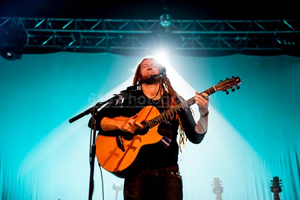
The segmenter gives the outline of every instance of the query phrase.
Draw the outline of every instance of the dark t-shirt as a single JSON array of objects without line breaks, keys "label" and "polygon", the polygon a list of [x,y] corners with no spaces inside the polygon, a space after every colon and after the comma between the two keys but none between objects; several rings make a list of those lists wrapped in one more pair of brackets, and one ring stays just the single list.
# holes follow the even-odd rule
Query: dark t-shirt
[{"label": "dark t-shirt", "polygon": [[[119,116],[131,117],[138,113],[146,106],[154,106],[162,113],[171,107],[168,106],[171,98],[164,94],[159,100],[152,100],[146,97],[142,91],[138,90],[129,94],[121,101],[117,102],[113,102],[109,104],[100,110],[95,117],[97,122],[97,129],[99,130],[99,134],[109,135],[109,133],[103,131],[100,126],[100,122],[103,117],[107,117],[111,118]],[[165,149],[157,148],[154,144],[151,148],[151,145],[146,147],[142,150],[137,159],[138,161],[138,165],[140,168],[165,167],[177,166],[179,148],[178,147],[177,138],[178,132],[179,122],[176,117],[172,117],[165,122],[162,122],[159,128],[164,129],[168,129],[171,133],[171,143]],[[181,109],[178,113],[186,135],[190,142],[197,144],[201,142],[205,134],[198,134],[195,130],[195,122],[191,112],[189,108],[184,108],[186,109]],[[180,101],[176,96],[177,103],[180,103]]]}]

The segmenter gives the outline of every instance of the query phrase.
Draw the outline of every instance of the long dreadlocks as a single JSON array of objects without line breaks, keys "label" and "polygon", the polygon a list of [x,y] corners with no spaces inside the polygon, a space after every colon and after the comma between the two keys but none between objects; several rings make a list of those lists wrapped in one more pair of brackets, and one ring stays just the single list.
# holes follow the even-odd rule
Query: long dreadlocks
[{"label": "long dreadlocks", "polygon": [[[176,99],[182,100],[172,86],[170,81],[168,77],[167,76],[165,67],[158,62],[155,58],[151,57],[146,57],[141,60],[136,69],[136,70],[133,81],[133,85],[137,85],[141,79],[141,76],[140,71],[142,62],[149,59],[153,60],[158,64],[160,75],[162,75],[161,82],[160,81],[161,87],[159,88],[162,88],[163,92],[168,96],[171,101],[170,102],[170,107],[173,107],[177,105],[177,103]],[[178,114],[177,113],[176,117],[179,121],[180,126],[179,129],[179,134],[180,136],[179,140],[179,144],[180,152],[182,152],[182,148],[184,147],[185,143],[187,140],[181,121]]]}]

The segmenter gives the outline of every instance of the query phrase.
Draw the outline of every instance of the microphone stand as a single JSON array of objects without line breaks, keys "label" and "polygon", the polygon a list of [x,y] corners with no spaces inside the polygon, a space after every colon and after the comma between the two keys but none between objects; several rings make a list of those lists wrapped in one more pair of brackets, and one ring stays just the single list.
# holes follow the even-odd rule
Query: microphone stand
[{"label": "microphone stand", "polygon": [[99,102],[94,106],[90,108],[70,119],[69,118],[69,123],[72,123],[77,120],[85,116],[85,115],[92,114],[91,120],[93,129],[93,133],[92,138],[90,141],[92,141],[92,143],[90,147],[90,171],[89,192],[89,200],[93,200],[92,199],[94,188],[94,168],[96,149],[95,141],[96,137],[96,129],[97,123],[96,125],[95,115],[97,114],[95,111],[100,108],[104,105],[115,100],[118,102],[119,101],[124,98],[126,98],[128,94],[132,92],[137,90],[137,87],[146,82],[147,82],[151,81],[155,79],[160,75],[153,75],[148,79],[144,81],[140,81],[139,84],[133,86],[129,86],[126,90],[121,91],[121,93],[117,95],[116,94],[111,98],[103,102]]},{"label": "microphone stand", "polygon": [[144,81],[140,81],[139,84],[127,87],[127,89],[122,91],[121,92],[119,95],[116,95],[115,93],[114,97],[111,98],[103,102],[99,102],[94,106],[88,109],[74,117],[70,119],[69,120],[70,123],[72,123],[77,120],[93,112],[94,108],[96,110],[100,108],[107,103],[114,100],[123,98],[125,96],[129,93],[134,91],[137,90],[137,87],[144,83],[146,83],[155,79],[160,75],[152,75],[150,78]]},{"label": "microphone stand", "polygon": [[92,143],[90,147],[90,155],[89,153],[90,159],[89,158],[90,163],[90,172],[89,191],[89,195],[88,199],[91,200],[92,200],[93,193],[94,189],[94,167],[96,150],[96,146],[95,142],[96,136],[96,122],[95,117],[96,113],[95,111],[100,108],[107,103],[116,99],[120,98],[120,96],[119,95],[115,95],[115,96],[103,102],[99,102],[94,106],[88,109],[76,116],[70,119],[69,122],[72,123],[77,120],[81,118],[86,115],[90,114],[91,113],[92,115],[91,122],[93,129],[93,133],[90,140]]}]

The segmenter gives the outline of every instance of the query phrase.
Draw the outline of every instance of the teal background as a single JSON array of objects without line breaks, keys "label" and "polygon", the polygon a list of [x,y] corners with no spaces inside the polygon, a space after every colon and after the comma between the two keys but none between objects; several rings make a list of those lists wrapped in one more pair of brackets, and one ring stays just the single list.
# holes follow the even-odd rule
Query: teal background
[{"label": "teal background", "polygon": [[[300,58],[288,56],[257,56],[235,55],[220,57],[189,57],[175,56],[168,56],[167,73],[175,89],[187,99],[193,96],[195,91],[202,91],[229,77],[238,76],[242,79],[241,89],[227,95],[221,91],[210,96],[209,130],[203,142],[197,146],[188,142],[180,156],[179,162],[184,184],[184,200],[201,199],[212,200],[217,198],[212,191],[212,181],[216,176],[222,181],[223,191],[222,200],[269,200],[273,199],[269,181],[275,176],[279,176],[284,186],[281,194],[282,200],[300,200],[300,164],[299,157],[300,153],[299,96]],[[87,126],[89,115],[71,124],[68,120],[100,101],[104,101],[132,84],[133,70],[142,57],[129,57],[104,53],[100,54],[90,54],[61,52],[50,54],[32,55],[24,54],[21,60],[9,61],[0,58],[0,165],[0,196],[4,200],[19,200],[88,199],[89,177],[89,149],[90,131]],[[103,170],[104,192],[105,200],[122,199],[122,180]],[[102,186],[99,168],[96,164],[95,171],[95,186],[94,199],[102,199]],[[195,120],[200,116],[194,106]]]}]

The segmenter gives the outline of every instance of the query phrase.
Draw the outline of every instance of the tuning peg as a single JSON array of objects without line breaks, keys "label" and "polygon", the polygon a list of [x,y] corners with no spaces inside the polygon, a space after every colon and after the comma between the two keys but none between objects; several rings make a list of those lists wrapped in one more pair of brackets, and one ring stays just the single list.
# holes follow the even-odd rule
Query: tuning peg
[{"label": "tuning peg", "polygon": [[240,89],[240,86],[235,87],[238,89]]},{"label": "tuning peg", "polygon": [[230,94],[228,93],[230,92],[226,91],[226,95]]},{"label": "tuning peg", "polygon": [[233,92],[236,90],[233,88],[230,90]]}]

